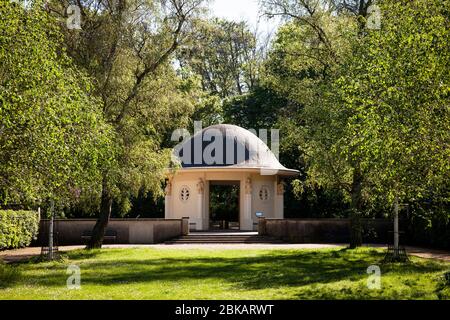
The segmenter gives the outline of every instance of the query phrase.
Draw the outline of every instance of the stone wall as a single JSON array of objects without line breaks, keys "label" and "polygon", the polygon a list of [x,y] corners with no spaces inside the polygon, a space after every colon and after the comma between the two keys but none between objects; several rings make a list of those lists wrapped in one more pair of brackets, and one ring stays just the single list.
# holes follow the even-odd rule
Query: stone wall
[{"label": "stone wall", "polygon": [[[111,219],[106,230],[114,230],[117,235],[116,241],[104,241],[105,244],[113,243],[120,244],[150,244],[161,243],[165,241],[183,235],[183,219]],[[84,232],[92,231],[96,221],[95,219],[56,219],[54,227],[55,237],[58,245],[78,245],[83,244],[82,236]],[[48,220],[41,220],[38,240],[36,245],[42,245],[48,236]]]},{"label": "stone wall", "polygon": [[[265,235],[281,239],[288,242],[297,243],[348,243],[350,236],[350,219],[261,219],[259,227],[259,233]],[[387,243],[389,240],[389,231],[393,229],[392,221],[388,219],[362,219],[363,231],[363,241],[367,243]]]}]

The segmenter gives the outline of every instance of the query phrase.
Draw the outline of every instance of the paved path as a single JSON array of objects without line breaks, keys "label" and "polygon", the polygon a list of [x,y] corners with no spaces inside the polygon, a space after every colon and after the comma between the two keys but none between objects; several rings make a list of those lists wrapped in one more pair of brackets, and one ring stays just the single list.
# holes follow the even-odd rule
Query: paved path
[{"label": "paved path", "polygon": [[[105,245],[102,247],[107,249],[114,248],[153,248],[161,250],[174,249],[196,249],[219,250],[241,249],[242,250],[265,249],[313,249],[332,248],[345,247],[347,244],[180,244],[170,245],[160,244],[158,245]],[[30,247],[14,250],[0,251],[0,259],[6,262],[15,262],[22,261],[35,256],[39,256],[41,248],[39,247]],[[411,247],[407,246],[406,249],[409,254],[423,258],[436,259],[450,262],[450,252],[441,250],[429,249],[417,247]],[[85,248],[83,246],[63,246],[58,249],[63,252]],[[386,248],[384,245],[374,245],[368,244],[364,246],[382,248]]]},{"label": "paved path", "polygon": [[406,250],[410,255],[417,256],[422,258],[426,258],[437,259],[445,261],[450,262],[450,252],[441,250],[430,249],[426,249],[418,247],[416,247],[406,246]]}]

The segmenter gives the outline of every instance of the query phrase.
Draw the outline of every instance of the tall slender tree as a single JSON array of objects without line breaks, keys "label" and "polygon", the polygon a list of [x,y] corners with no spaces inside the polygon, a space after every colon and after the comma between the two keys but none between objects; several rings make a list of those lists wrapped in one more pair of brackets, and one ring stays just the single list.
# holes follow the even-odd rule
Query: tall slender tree
[{"label": "tall slender tree", "polygon": [[[105,230],[110,219],[113,200],[117,203],[124,214],[130,209],[130,197],[151,192],[155,197],[161,194],[161,184],[164,180],[164,172],[170,162],[170,151],[160,147],[165,133],[185,123],[194,109],[195,97],[191,90],[195,89],[187,82],[178,77],[172,64],[172,58],[177,49],[187,40],[191,33],[191,23],[201,12],[202,0],[182,0],[154,1],[150,0],[110,1],[100,0],[80,1],[76,3],[80,7],[81,19],[81,30],[69,30],[62,24],[65,35],[67,50],[80,67],[87,71],[95,80],[95,93],[101,100],[104,117],[114,129],[114,147],[110,149],[110,155],[114,161],[112,166],[103,168],[102,191],[100,205],[100,212],[88,249],[101,247]],[[60,17],[65,17],[68,1],[60,0],[50,1],[49,10]]]},{"label": "tall slender tree", "polygon": [[425,197],[437,203],[448,203],[449,199],[450,119],[450,76],[448,72],[448,66],[450,62],[449,46],[450,34],[448,14],[449,4],[434,0],[420,1],[395,1],[385,0],[378,3],[383,13],[383,24],[379,32],[370,32],[363,40],[356,43],[354,53],[335,85],[338,101],[338,111],[348,115],[347,125],[342,143],[344,153],[348,156],[354,155],[360,159],[360,165],[370,176],[372,193],[381,194],[383,199],[398,213],[398,200],[407,203],[411,203]]},{"label": "tall slender tree", "polygon": [[269,17],[280,16],[286,19],[287,23],[280,29],[265,67],[264,81],[267,85],[293,101],[299,108],[298,112],[289,114],[283,123],[300,126],[301,130],[295,130],[292,134],[300,135],[294,139],[300,144],[300,148],[307,165],[306,172],[307,176],[302,185],[297,181],[296,188],[299,192],[308,186],[335,188],[343,190],[347,195],[352,208],[350,215],[352,221],[350,246],[355,247],[361,244],[360,216],[364,201],[363,193],[364,181],[364,174],[361,170],[358,158],[346,158],[341,155],[338,142],[342,135],[346,120],[344,116],[335,112],[332,106],[332,83],[339,73],[341,65],[351,53],[351,41],[360,34],[358,19],[339,9],[333,2],[309,0],[301,1],[279,0],[262,1],[266,13]]}]

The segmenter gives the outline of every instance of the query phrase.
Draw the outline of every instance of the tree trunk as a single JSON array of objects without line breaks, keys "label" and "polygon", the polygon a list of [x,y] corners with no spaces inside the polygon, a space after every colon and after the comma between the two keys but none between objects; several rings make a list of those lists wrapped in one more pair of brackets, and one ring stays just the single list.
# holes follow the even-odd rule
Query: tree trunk
[{"label": "tree trunk", "polygon": [[398,222],[399,214],[399,203],[398,196],[395,197],[394,210],[394,257],[397,258],[399,257],[399,220]]},{"label": "tree trunk", "polygon": [[368,14],[368,10],[372,3],[372,0],[360,0],[357,9],[358,34],[359,36],[363,36],[365,34],[367,22]]},{"label": "tree trunk", "polygon": [[241,85],[239,75],[236,75],[235,82],[236,80],[236,87],[239,95],[242,95],[243,94]]},{"label": "tree trunk", "polygon": [[99,217],[94,227],[92,232],[92,236],[86,248],[91,249],[101,248],[102,247],[105,231],[110,219],[111,212],[112,202],[113,201],[106,183],[106,178],[103,179],[100,213]]},{"label": "tree trunk", "polygon": [[353,175],[352,187],[351,194],[351,203],[350,226],[350,248],[353,249],[362,245],[362,227],[361,220],[362,198],[362,182],[363,178],[359,168],[355,168]]},{"label": "tree trunk", "polygon": [[362,244],[362,226],[360,212],[355,210],[352,210],[350,220],[350,243],[349,245],[350,249],[354,249],[361,246]]}]

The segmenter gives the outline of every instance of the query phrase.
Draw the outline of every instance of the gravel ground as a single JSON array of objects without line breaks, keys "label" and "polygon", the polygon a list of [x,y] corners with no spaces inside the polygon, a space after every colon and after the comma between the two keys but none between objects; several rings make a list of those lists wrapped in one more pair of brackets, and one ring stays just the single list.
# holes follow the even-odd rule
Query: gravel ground
[{"label": "gravel ground", "polygon": [[[104,245],[103,248],[154,248],[159,250],[176,249],[197,249],[220,250],[230,250],[235,249],[239,250],[272,249],[311,249],[332,248],[345,247],[347,244],[179,244],[171,245],[160,244],[156,245]],[[28,258],[40,255],[41,247],[29,247],[21,249],[2,251],[0,253],[0,258],[6,262],[16,262],[28,259]],[[411,255],[425,258],[438,259],[450,262],[450,252],[446,251],[416,247],[412,247],[406,246],[407,252]],[[59,246],[59,251],[63,252],[85,248],[83,246]],[[385,246],[379,245],[370,245],[364,245],[367,246],[381,248],[386,248]]]}]

